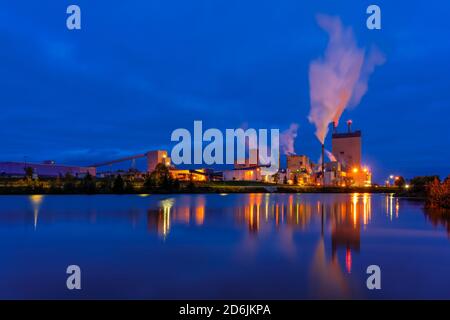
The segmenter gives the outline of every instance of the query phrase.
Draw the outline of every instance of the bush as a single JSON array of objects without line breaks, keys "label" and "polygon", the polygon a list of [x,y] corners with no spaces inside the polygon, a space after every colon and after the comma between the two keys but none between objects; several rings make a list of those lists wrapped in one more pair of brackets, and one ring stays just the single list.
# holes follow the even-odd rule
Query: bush
[{"label": "bush", "polygon": [[432,183],[437,179],[439,182],[439,177],[435,175],[436,176],[421,176],[415,177],[411,179],[410,183],[412,187],[412,191],[418,193],[425,193],[426,191],[426,186],[431,183]]},{"label": "bush", "polygon": [[67,173],[64,178],[63,187],[63,189],[65,192],[72,193],[75,191],[76,187],[76,182],[74,177],[69,173]]},{"label": "bush", "polygon": [[174,191],[179,189],[180,185],[179,181],[171,177],[169,169],[163,164],[158,164],[153,172],[150,173],[145,179],[144,183],[144,187],[148,189],[157,188],[162,189],[166,191]]},{"label": "bush", "polygon": [[427,197],[427,206],[433,208],[450,208],[450,181],[449,177],[443,181],[445,182],[440,183],[436,177],[431,183],[428,183],[426,187]]},{"label": "bush", "polygon": [[122,193],[124,192],[124,188],[125,184],[123,178],[122,179],[121,175],[117,175],[115,179],[114,178],[113,186],[112,188],[113,192],[118,193]]},{"label": "bush", "polygon": [[91,173],[87,173],[87,174],[84,178],[81,183],[81,191],[85,192],[89,194],[94,194],[96,191],[96,183],[94,179],[90,174]]},{"label": "bush", "polygon": [[397,187],[403,187],[406,183],[405,179],[403,178],[405,177],[400,176],[395,179],[394,184]]}]

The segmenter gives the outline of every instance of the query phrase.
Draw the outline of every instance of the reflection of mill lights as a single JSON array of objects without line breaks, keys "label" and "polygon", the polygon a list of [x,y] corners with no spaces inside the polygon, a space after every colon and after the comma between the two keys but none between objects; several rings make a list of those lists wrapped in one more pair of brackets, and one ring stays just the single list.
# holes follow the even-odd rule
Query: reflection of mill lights
[{"label": "reflection of mill lights", "polygon": [[142,197],[147,197],[151,195],[149,194],[140,194],[137,196]]},{"label": "reflection of mill lights", "polygon": [[204,223],[205,215],[205,207],[203,206],[198,206],[195,211],[195,220],[197,225],[202,225]]},{"label": "reflection of mill lights", "polygon": [[389,207],[390,215],[390,219],[392,222],[393,214],[393,194],[390,194],[389,199]]},{"label": "reflection of mill lights", "polygon": [[32,195],[29,197],[34,207],[39,207],[41,204],[43,200],[44,196],[42,195]]},{"label": "reflection of mill lights", "polygon": [[290,195],[288,200],[289,204],[289,208],[287,214],[292,216],[293,212],[293,205],[294,201],[293,199],[293,195]]},{"label": "reflection of mill lights", "polygon": [[352,265],[352,257],[350,248],[347,248],[346,250],[346,254],[345,259],[346,269],[348,273],[351,273]]},{"label": "reflection of mill lights", "polygon": [[357,218],[357,209],[358,197],[358,193],[354,193],[352,196],[352,201],[353,219],[353,223],[355,228],[356,228]]},{"label": "reflection of mill lights", "polygon": [[398,198],[396,198],[395,211],[396,218],[398,218],[399,214],[399,202]]},{"label": "reflection of mill lights", "polygon": [[365,193],[363,195],[363,224],[366,225],[368,224],[368,207],[367,209],[368,203],[368,195],[369,194]]},{"label": "reflection of mill lights", "polygon": [[166,236],[168,233],[170,229],[170,211],[173,206],[174,202],[174,199],[172,198],[170,199],[166,199],[161,201],[160,204],[161,209],[162,207],[163,213],[163,226],[162,230],[163,236]]},{"label": "reflection of mill lights", "polygon": [[269,216],[269,209],[270,195],[271,194],[267,193],[265,195],[265,219],[267,223]]},{"label": "reflection of mill lights", "polygon": [[205,200],[204,196],[200,196],[197,200],[195,212],[195,220],[197,225],[203,225],[205,217]]},{"label": "reflection of mill lights", "polygon": [[385,204],[386,212],[386,216],[388,216],[389,212],[389,197],[387,194],[385,197]]},{"label": "reflection of mill lights", "polygon": [[37,225],[38,217],[39,213],[39,209],[43,201],[44,197],[43,195],[32,195],[28,197],[33,207],[34,223],[34,229],[36,229]]}]

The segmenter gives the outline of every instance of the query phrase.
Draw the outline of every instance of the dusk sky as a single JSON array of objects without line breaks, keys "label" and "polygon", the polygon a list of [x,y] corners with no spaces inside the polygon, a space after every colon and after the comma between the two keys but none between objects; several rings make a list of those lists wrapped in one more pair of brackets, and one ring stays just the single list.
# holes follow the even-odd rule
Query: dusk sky
[{"label": "dusk sky", "polygon": [[[373,169],[376,183],[392,173],[406,176],[439,174],[442,178],[450,173],[450,40],[449,3],[444,1],[394,1],[202,0],[101,1],[85,0],[62,1],[42,0],[37,1],[3,1],[0,7],[0,132],[1,142],[0,161],[39,161],[50,159],[69,164],[90,164],[159,148],[171,149],[170,134],[176,128],[192,129],[194,120],[202,120],[205,128],[235,128],[242,127],[287,129],[292,122],[300,124],[295,146],[296,154],[306,154],[315,162],[320,157],[320,144],[314,134],[315,128],[307,119],[310,110],[308,70],[311,61],[323,55],[328,40],[327,35],[317,24],[315,15],[322,13],[340,17],[344,25],[352,27],[359,46],[368,48],[375,44],[387,59],[370,77],[368,91],[357,107],[343,112],[339,130],[345,130],[345,121],[352,118],[355,129],[361,129],[363,134],[363,162]],[[71,4],[80,5],[82,14],[82,30],[69,31],[66,27],[66,7]],[[382,30],[366,29],[366,7],[371,4],[380,5],[382,13]],[[331,138],[328,134],[325,147],[331,150]]]}]

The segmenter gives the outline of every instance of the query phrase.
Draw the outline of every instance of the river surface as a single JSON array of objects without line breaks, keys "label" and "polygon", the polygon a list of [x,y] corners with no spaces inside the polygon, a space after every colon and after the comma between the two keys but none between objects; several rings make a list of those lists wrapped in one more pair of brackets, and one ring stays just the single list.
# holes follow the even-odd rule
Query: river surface
[{"label": "river surface", "polygon": [[[209,194],[205,195],[119,195],[73,196],[0,196],[0,299],[48,299],[110,298],[167,299],[223,299],[408,298],[450,298],[450,222],[436,213],[424,211],[422,202],[415,202],[379,194]],[[79,265],[81,290],[67,290],[68,265]],[[381,290],[367,289],[367,268],[371,265],[379,265]]]}]

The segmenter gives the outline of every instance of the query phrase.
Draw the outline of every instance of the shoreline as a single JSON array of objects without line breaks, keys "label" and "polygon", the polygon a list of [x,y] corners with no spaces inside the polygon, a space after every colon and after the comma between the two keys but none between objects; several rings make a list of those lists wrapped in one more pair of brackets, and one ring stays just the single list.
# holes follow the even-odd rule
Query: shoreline
[{"label": "shoreline", "polygon": [[325,187],[281,185],[265,184],[252,184],[248,185],[238,184],[220,184],[210,184],[190,186],[184,186],[178,190],[158,188],[137,188],[120,192],[115,192],[111,190],[67,190],[57,190],[46,188],[18,187],[0,187],[0,196],[15,195],[114,195],[128,195],[151,194],[198,194],[249,193],[293,193],[307,193],[330,194],[355,193],[376,193],[393,194],[398,197],[425,200],[425,197],[421,196],[408,195],[400,193],[398,188],[394,187]]}]

